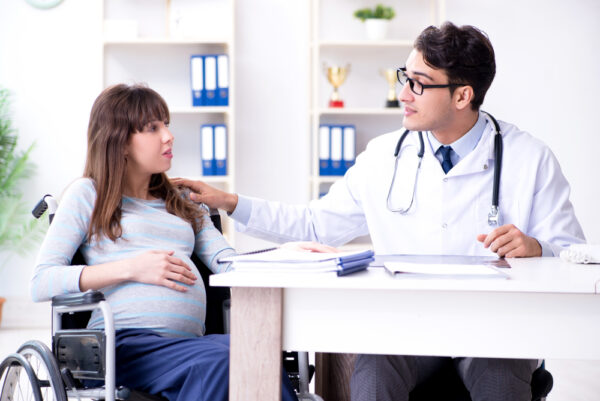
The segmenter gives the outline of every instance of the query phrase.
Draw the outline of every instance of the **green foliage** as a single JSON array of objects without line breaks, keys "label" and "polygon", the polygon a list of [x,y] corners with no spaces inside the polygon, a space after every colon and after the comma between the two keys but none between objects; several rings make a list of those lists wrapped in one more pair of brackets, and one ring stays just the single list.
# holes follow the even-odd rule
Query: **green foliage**
[{"label": "green foliage", "polygon": [[354,16],[359,19],[363,22],[367,19],[383,19],[390,20],[395,17],[395,13],[392,7],[383,6],[382,4],[377,4],[375,8],[365,8],[355,11]]},{"label": "green foliage", "polygon": [[9,115],[10,97],[9,93],[6,89],[0,88],[0,251],[8,251],[22,254],[28,251],[43,236],[45,224],[33,218],[28,209],[22,200],[22,181],[33,174],[33,165],[29,160],[33,145],[23,152],[17,151],[17,133],[12,127],[12,122]]}]

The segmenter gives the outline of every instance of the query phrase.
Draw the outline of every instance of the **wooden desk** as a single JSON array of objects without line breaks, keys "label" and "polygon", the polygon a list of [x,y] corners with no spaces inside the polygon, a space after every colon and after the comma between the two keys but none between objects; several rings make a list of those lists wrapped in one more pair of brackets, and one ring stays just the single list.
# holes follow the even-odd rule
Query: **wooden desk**
[{"label": "wooden desk", "polygon": [[557,258],[511,259],[510,279],[471,279],[465,280],[418,278],[394,278],[379,267],[345,277],[338,277],[334,274],[288,274],[228,273],[211,276],[211,285],[232,287],[230,400],[255,399],[274,400],[280,397],[281,349],[292,349],[300,351],[488,357],[576,359],[600,359],[600,277],[600,266],[570,265]]}]

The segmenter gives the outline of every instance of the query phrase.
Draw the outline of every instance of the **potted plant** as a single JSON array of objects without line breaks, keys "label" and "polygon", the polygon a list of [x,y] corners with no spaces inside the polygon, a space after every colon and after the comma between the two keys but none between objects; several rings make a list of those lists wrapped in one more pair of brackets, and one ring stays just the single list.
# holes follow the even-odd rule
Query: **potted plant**
[{"label": "potted plant", "polygon": [[[22,199],[22,187],[21,182],[33,173],[33,165],[29,160],[33,145],[24,151],[17,151],[17,133],[12,127],[12,121],[9,114],[10,96],[6,89],[0,88],[0,254],[0,271],[7,265],[9,255],[16,252],[22,254],[31,249],[32,245],[41,238],[44,231],[42,224],[32,217]],[[2,305],[6,300],[0,296],[0,321],[2,314]]]},{"label": "potted plant", "polygon": [[365,23],[366,33],[367,38],[371,40],[381,40],[386,38],[389,22],[389,21],[395,17],[395,13],[392,7],[388,7],[378,3],[375,8],[363,8],[355,11],[354,16]]}]

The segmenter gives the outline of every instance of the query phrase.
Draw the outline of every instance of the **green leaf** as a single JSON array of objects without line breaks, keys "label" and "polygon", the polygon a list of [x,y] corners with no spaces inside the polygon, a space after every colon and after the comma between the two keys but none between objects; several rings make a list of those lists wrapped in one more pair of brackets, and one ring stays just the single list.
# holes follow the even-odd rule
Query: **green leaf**
[{"label": "green leaf", "polygon": [[28,208],[22,199],[21,182],[32,175],[35,166],[29,161],[34,145],[33,143],[25,152],[17,151],[17,132],[13,128],[9,110],[10,102],[10,94],[6,89],[0,88],[0,251],[6,251],[23,254],[29,251],[34,244],[39,243],[46,230],[47,224],[35,219],[30,213]]},{"label": "green leaf", "polygon": [[355,11],[354,16],[364,22],[367,19],[385,19],[390,20],[395,17],[395,13],[392,7],[388,7],[378,3],[374,9],[369,8],[365,8]]}]

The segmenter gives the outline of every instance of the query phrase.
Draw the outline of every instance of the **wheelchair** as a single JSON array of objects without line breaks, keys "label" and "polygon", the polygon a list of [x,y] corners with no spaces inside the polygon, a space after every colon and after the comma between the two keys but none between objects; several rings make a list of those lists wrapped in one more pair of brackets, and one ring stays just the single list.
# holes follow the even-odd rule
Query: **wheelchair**
[{"label": "wheelchair", "polygon": [[[100,291],[87,291],[83,293],[55,296],[52,300],[52,350],[40,341],[27,341],[14,353],[9,355],[0,365],[0,401],[65,401],[69,399],[79,399],[145,401],[165,401],[162,397],[115,385],[115,331],[111,308]],[[209,277],[212,272],[193,254],[192,261],[199,270],[206,289],[207,305],[205,324],[206,334],[224,334],[229,332],[230,289],[209,286]],[[321,397],[308,393],[308,385],[315,368],[308,365],[308,353],[303,353],[283,351],[283,364],[300,400],[322,401]],[[57,206],[56,201],[47,194],[31,212],[38,219],[47,209],[50,224]],[[91,330],[86,328],[92,311],[97,309],[101,310],[105,324],[105,330]],[[220,217],[217,212],[210,217],[216,228],[222,231]],[[72,264],[86,264],[79,250],[73,257]]]}]

